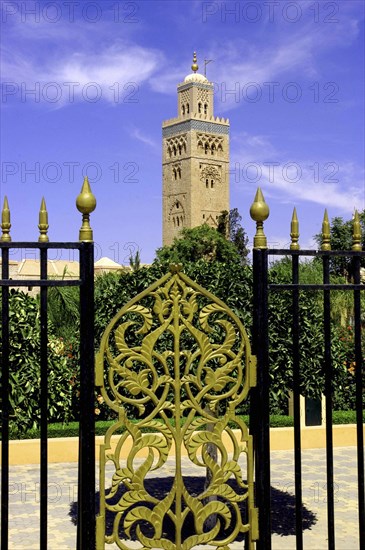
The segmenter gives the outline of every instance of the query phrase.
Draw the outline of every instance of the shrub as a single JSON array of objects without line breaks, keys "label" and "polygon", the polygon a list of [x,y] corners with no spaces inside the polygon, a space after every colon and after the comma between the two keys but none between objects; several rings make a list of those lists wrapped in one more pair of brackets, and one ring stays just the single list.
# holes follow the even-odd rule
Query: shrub
[{"label": "shrub", "polygon": [[[9,297],[9,325],[10,347],[9,369],[10,373],[10,426],[12,430],[20,433],[39,426],[40,420],[40,318],[39,305],[36,299],[16,290],[11,290]],[[64,351],[64,342],[55,336],[51,325],[49,329],[48,358],[48,421],[68,421],[71,405],[71,393],[70,376]]]}]

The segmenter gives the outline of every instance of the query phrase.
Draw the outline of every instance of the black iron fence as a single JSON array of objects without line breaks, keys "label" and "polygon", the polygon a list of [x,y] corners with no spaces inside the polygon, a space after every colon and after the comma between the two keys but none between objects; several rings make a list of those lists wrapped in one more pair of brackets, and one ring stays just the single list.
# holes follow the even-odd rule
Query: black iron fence
[{"label": "black iron fence", "polygon": [[[94,248],[91,229],[89,225],[89,214],[95,206],[87,180],[78,199],[78,207],[83,214],[83,225],[80,231],[80,242],[47,242],[46,230],[48,226],[45,211],[40,216],[40,242],[12,242],[9,235],[10,221],[10,214],[5,200],[1,225],[3,230],[0,246],[2,260],[0,285],[1,289],[2,340],[1,344],[1,429],[2,433],[1,452],[1,550],[8,550],[9,544],[9,421],[10,405],[9,360],[12,343],[9,338],[10,319],[9,314],[9,292],[12,287],[40,287],[40,347],[39,351],[40,375],[40,517],[39,546],[41,550],[47,549],[48,453],[47,428],[48,400],[48,367],[47,292],[50,287],[78,286],[80,290],[80,426],[79,449],[78,490],[77,549],[95,548],[95,455],[94,402]],[[80,274],[78,279],[49,279],[47,272],[47,258],[49,249],[70,249],[79,251]],[[39,249],[40,273],[38,279],[17,279],[9,277],[9,253],[11,249],[25,249]]]},{"label": "black iron fence", "polygon": [[[364,362],[361,343],[361,331],[363,320],[361,310],[360,293],[365,291],[365,286],[360,279],[361,260],[365,259],[365,252],[356,251],[321,251],[290,249],[284,250],[257,248],[253,251],[254,294],[254,349],[258,359],[258,380],[251,403],[251,430],[254,435],[256,466],[256,504],[259,510],[259,528],[260,538],[257,544],[257,550],[271,550],[271,522],[270,429],[270,358],[268,302],[270,293],[286,291],[291,292],[292,318],[292,331],[288,338],[292,339],[293,392],[294,408],[294,446],[296,549],[301,550],[303,546],[301,431],[300,398],[300,372],[305,366],[300,364],[300,333],[305,329],[301,324],[299,309],[300,300],[305,300],[305,292],[321,292],[323,296],[324,383],[326,428],[327,512],[328,550],[335,550],[334,468],[333,447],[332,399],[333,393],[333,364],[331,354],[331,292],[338,290],[353,293],[353,318],[356,389],[357,461],[359,548],[365,548],[364,450],[363,429],[363,382]],[[292,275],[290,284],[271,284],[268,280],[268,262],[270,256],[284,256],[290,259]],[[322,262],[323,284],[304,284],[299,282],[300,257],[316,257]],[[341,256],[352,259],[352,281],[347,284],[330,284],[330,263],[332,258]]]}]

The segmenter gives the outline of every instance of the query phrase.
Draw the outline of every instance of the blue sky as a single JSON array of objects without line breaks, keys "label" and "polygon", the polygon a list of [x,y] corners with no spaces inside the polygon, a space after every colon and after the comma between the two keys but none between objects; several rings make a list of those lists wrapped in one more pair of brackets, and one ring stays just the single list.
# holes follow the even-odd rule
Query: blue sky
[{"label": "blue sky", "polygon": [[231,170],[231,207],[238,207],[251,240],[255,229],[248,211],[258,185],[262,188],[271,212],[265,227],[269,242],[274,248],[288,243],[293,205],[298,209],[302,249],[311,245],[311,237],[320,230],[325,206],[330,217],[339,216],[349,219],[355,208],[365,209],[364,154],[364,1],[243,1],[239,2],[163,1],[65,1],[13,2],[1,1],[2,29],[1,53],[2,109],[1,134],[1,202],[6,193],[12,211],[12,240],[32,240],[38,238],[38,213],[42,196],[47,200],[51,240],[77,240],[81,219],[74,204],[86,172],[98,203],[91,217],[96,245],[96,258],[107,256],[121,263],[128,263],[128,255],[139,247],[143,262],[151,262],[162,239],[161,122],[177,115],[176,87],[191,70],[192,53],[196,49],[202,73],[205,58],[213,60],[207,67],[207,78],[215,83],[215,114],[230,118]]}]

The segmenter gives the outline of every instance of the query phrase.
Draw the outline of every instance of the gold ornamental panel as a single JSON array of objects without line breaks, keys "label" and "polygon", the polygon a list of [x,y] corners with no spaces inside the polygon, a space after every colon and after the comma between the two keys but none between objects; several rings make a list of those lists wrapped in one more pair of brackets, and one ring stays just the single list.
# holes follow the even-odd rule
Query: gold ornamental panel
[{"label": "gold ornamental panel", "polygon": [[[177,266],[172,266],[170,272],[124,306],[111,322],[104,333],[96,362],[96,382],[106,403],[116,414],[116,421],[108,430],[100,450],[100,508],[97,520],[97,550],[104,549],[106,544],[113,544],[124,550],[137,547],[144,549],[189,550],[201,544],[228,550],[235,539],[247,537],[249,549],[253,549],[257,536],[257,511],[254,507],[252,441],[246,425],[235,412],[247,396],[256,379],[255,359],[250,352],[250,345],[245,329],[236,315],[221,301],[188,278]],[[193,490],[186,474],[186,460],[194,469],[194,474],[206,481],[198,490]],[[172,475],[170,485],[163,495],[158,489],[166,479],[166,467],[168,459]]]}]

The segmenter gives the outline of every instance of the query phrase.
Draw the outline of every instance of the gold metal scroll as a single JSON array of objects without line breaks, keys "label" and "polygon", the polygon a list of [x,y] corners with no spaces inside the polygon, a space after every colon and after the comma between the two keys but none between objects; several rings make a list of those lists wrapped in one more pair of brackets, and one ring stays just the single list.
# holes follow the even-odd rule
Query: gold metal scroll
[{"label": "gold metal scroll", "polygon": [[[174,265],[170,272],[124,306],[111,322],[104,333],[96,363],[96,382],[107,405],[118,414],[119,419],[107,432],[100,450],[100,511],[97,521],[97,550],[113,543],[123,550],[131,548],[127,541],[138,540],[142,549],[190,550],[200,543],[229,550],[229,546],[240,534],[247,533],[250,549],[254,548],[254,541],[257,537],[257,511],[254,507],[253,492],[253,459],[252,442],[246,424],[236,414],[236,409],[247,397],[249,390],[256,382],[255,358],[250,354],[250,344],[244,328],[236,315],[221,301],[192,281]],[[165,464],[174,445],[174,476],[171,488],[163,496],[150,490],[146,482]],[[203,478],[209,470],[209,484],[199,495],[187,490],[182,450]],[[112,448],[111,437],[121,427],[126,429]],[[111,529],[106,529],[106,514],[115,513]],[[127,458],[122,457],[122,446],[132,442]],[[194,530],[185,530],[188,517],[193,519]],[[166,522],[172,527],[173,536],[166,536]],[[227,436],[234,451],[228,451],[224,442]],[[209,450],[213,447],[217,450],[217,460],[213,459]]]}]

